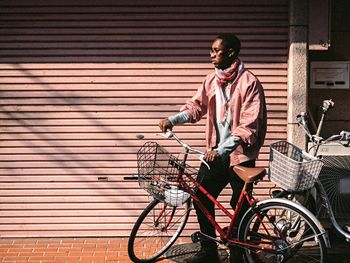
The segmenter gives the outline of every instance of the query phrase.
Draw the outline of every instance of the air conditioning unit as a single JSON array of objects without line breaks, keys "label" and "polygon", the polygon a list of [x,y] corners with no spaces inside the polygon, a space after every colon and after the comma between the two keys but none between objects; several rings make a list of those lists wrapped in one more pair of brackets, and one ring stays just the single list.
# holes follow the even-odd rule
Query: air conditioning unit
[{"label": "air conditioning unit", "polygon": [[320,173],[319,178],[327,194],[331,204],[336,217],[338,220],[342,220],[349,221],[350,219],[350,147],[345,147],[339,144],[333,143],[320,146],[318,153],[318,155],[322,155],[322,159],[325,164]]}]

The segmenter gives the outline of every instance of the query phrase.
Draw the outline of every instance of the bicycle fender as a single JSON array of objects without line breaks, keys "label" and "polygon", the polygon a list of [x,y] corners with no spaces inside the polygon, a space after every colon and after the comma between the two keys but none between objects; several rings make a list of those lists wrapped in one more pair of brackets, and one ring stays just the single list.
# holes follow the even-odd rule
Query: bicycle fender
[{"label": "bicycle fender", "polygon": [[274,203],[276,202],[286,204],[296,208],[300,210],[309,216],[311,220],[313,220],[316,225],[319,229],[323,238],[327,248],[331,247],[329,239],[328,234],[324,227],[320,222],[315,216],[315,215],[308,210],[308,209],[301,205],[297,203],[291,201],[287,199],[279,198],[272,198],[270,199],[262,200],[256,203],[255,206],[249,208],[243,216],[238,229],[238,233],[240,233],[241,229],[241,224],[249,213],[260,206],[265,205],[270,203]]}]

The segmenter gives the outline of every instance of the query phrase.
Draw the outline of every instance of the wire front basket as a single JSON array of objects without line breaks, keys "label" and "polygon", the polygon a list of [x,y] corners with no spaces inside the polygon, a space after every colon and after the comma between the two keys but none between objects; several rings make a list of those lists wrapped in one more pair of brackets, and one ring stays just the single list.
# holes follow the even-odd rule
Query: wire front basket
[{"label": "wire front basket", "polygon": [[[167,203],[173,206],[181,206],[190,196],[189,192],[191,191],[195,192],[196,188],[194,184],[187,176],[196,179],[198,170],[187,165],[185,167],[183,164],[178,158],[171,154],[156,142],[146,142],[139,150],[137,154],[138,171],[139,185],[155,198],[159,200]],[[183,184],[180,184],[181,180],[186,181],[186,189],[182,188]]]},{"label": "wire front basket", "polygon": [[319,175],[323,165],[322,161],[318,160],[311,160],[304,156],[302,150],[296,146],[286,141],[280,141],[270,145],[269,175],[269,179],[285,190],[292,192],[296,192],[306,190],[313,186]]}]

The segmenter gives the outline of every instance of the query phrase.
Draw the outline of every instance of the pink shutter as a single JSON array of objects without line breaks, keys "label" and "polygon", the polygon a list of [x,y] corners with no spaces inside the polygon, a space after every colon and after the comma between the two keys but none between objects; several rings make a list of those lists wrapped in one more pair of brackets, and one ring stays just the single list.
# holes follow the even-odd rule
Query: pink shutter
[{"label": "pink shutter", "polygon": [[[220,32],[235,32],[242,40],[242,60],[262,80],[267,96],[269,123],[266,144],[262,151],[258,166],[266,166],[268,158],[268,143],[286,138],[288,9],[287,1],[273,0],[263,2],[255,0],[218,2],[193,0],[183,1],[98,0],[76,1],[47,0],[31,1],[5,0],[0,2],[0,223],[1,237],[56,236],[128,236],[133,223],[148,201],[145,192],[139,189],[137,182],[124,181],[122,177],[137,173],[135,152],[147,140],[156,140],[157,124],[160,119],[177,112],[180,107],[195,91],[211,68],[208,51],[212,40]],[[202,122],[193,126],[182,126],[175,130],[193,146],[204,147],[204,126]],[[270,183],[262,182],[256,188],[256,193],[263,198],[267,196]],[[160,142],[173,152],[181,150],[175,143],[164,140]],[[194,213],[186,230],[191,233],[196,227]],[[220,199],[228,205],[230,192],[227,188]],[[136,136],[142,133],[146,139],[138,140]],[[219,213],[218,221],[226,221]]]}]

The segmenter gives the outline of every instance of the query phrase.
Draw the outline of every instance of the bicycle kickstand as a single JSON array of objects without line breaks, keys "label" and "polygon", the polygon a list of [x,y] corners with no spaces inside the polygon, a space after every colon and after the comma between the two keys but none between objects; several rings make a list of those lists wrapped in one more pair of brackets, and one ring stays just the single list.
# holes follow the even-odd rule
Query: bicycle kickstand
[{"label": "bicycle kickstand", "polygon": [[193,243],[196,243],[200,241],[207,240],[211,240],[217,243],[218,243],[222,244],[223,242],[222,241],[210,236],[203,233],[199,231],[196,232],[191,235],[191,239]]}]

